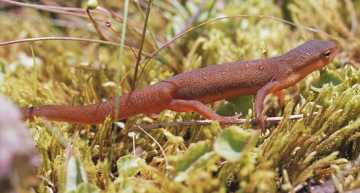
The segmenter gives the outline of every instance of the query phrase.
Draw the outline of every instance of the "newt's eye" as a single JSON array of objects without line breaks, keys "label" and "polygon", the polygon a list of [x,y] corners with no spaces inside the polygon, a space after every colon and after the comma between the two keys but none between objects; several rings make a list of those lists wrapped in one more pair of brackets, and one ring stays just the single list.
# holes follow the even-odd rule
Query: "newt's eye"
[{"label": "newt's eye", "polygon": [[325,57],[329,57],[331,55],[331,51],[329,50],[328,50],[323,53],[321,54]]}]

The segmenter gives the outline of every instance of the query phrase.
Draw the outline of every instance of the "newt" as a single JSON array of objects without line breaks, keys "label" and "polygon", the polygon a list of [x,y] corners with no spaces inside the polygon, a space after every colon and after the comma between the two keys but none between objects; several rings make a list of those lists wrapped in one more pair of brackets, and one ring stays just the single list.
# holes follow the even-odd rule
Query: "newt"
[{"label": "newt", "polygon": [[212,111],[206,104],[220,100],[242,95],[255,95],[255,114],[257,123],[264,129],[265,123],[263,112],[264,99],[269,94],[275,94],[289,87],[294,85],[312,72],[322,68],[331,62],[337,52],[337,46],[334,41],[320,40],[310,40],[282,55],[269,58],[247,61],[239,61],[209,66],[191,71],[178,74],[170,78],[149,86],[141,90],[135,90],[119,97],[119,107],[120,113],[115,117],[115,98],[104,102],[82,106],[47,105],[38,107],[22,108],[23,119],[31,119],[34,117],[42,117],[50,120],[86,124],[94,124],[103,122],[109,115],[113,120],[122,120],[141,113],[147,115],[158,113],[166,109],[178,112],[196,112],[208,119],[218,121],[222,123],[237,123],[237,118],[233,116],[221,116]]}]

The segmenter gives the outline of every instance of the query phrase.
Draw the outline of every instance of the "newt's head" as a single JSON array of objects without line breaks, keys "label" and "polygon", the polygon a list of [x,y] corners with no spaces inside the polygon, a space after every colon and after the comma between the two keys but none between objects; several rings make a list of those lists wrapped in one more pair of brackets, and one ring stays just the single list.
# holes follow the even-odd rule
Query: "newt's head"
[{"label": "newt's head", "polygon": [[320,69],[330,63],[337,53],[337,46],[334,41],[318,40],[310,40],[295,48],[291,50],[286,54],[284,56],[285,60],[284,60],[278,64],[278,70],[276,78],[281,84],[280,88],[286,88],[294,84],[299,81],[312,72]]},{"label": "newt's head", "polygon": [[306,42],[294,49],[289,52],[293,57],[297,60],[290,64],[293,72],[302,72],[306,69],[310,70],[311,72],[315,70],[320,69],[324,66],[331,62],[331,61],[335,56],[337,52],[337,46],[335,42],[334,41],[318,40],[311,40]]}]

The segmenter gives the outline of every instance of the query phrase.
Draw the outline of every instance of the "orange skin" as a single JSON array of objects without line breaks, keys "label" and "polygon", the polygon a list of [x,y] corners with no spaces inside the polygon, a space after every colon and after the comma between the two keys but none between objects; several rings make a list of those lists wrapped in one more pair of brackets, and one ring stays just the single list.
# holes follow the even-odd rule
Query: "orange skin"
[{"label": "orange skin", "polygon": [[22,109],[24,119],[30,119],[34,117],[42,117],[49,120],[70,122],[75,123],[90,124],[101,123],[109,116],[114,120],[122,120],[134,115],[142,113],[147,115],[157,113],[167,109],[179,112],[197,112],[208,119],[218,121],[222,123],[236,123],[238,120],[234,117],[225,117],[217,114],[204,104],[236,96],[245,95],[256,95],[255,102],[255,108],[256,120],[263,129],[265,125],[263,114],[262,116],[264,98],[269,94],[275,93],[294,85],[313,71],[320,69],[329,64],[336,54],[337,50],[336,44],[332,41],[314,40],[310,40],[282,55],[272,58],[248,61],[240,61],[217,65],[212,65],[204,68],[182,73],[168,79],[149,86],[142,90],[136,90],[120,97],[119,115],[115,116],[115,99],[100,103],[82,106],[49,105]]}]

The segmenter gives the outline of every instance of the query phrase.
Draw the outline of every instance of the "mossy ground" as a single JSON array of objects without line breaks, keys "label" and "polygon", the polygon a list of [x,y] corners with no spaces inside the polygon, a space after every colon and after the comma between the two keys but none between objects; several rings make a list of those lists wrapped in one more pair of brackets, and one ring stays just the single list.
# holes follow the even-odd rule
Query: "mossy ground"
[{"label": "mossy ground", "polygon": [[[360,1],[318,0],[290,0],[286,1],[252,0],[245,1],[231,0],[203,3],[199,1],[179,1],[175,3],[154,0],[143,50],[150,53],[160,45],[185,29],[190,18],[201,10],[193,25],[214,17],[244,14],[272,16],[289,19],[301,27],[294,27],[273,19],[257,17],[247,17],[227,19],[200,28],[185,35],[149,63],[137,82],[137,87],[141,88],[181,72],[223,62],[270,57],[284,52],[306,40],[314,38],[337,40],[342,51],[324,71],[313,73],[299,83],[300,96],[296,101],[290,94],[285,97],[285,106],[279,105],[274,95],[266,100],[266,115],[271,116],[288,116],[294,114],[304,114],[305,118],[297,120],[287,120],[271,125],[266,135],[261,135],[248,124],[223,128],[216,123],[206,126],[196,126],[160,128],[146,131],[130,129],[132,125],[201,119],[197,114],[181,113],[166,111],[155,117],[139,116],[129,119],[124,128],[109,122],[95,126],[50,122],[39,119],[27,123],[43,162],[38,171],[39,184],[32,188],[38,192],[195,192],[287,192],[310,179],[332,179],[340,190],[360,188],[359,164],[353,160],[359,157],[360,137],[360,31],[356,23],[360,18]],[[119,47],[70,41],[43,41],[41,42],[11,45],[0,48],[0,92],[21,106],[33,106],[47,104],[67,104],[80,105],[98,102],[115,96],[115,90],[120,87],[123,93],[129,91],[136,59],[132,50],[126,50],[119,59]],[[98,39],[98,35],[87,20],[61,14],[52,14],[22,7],[8,7],[0,12],[0,24],[2,28],[0,35],[2,41],[32,37],[59,36],[84,37]],[[127,30],[127,43],[139,47],[144,15],[133,1],[129,4],[129,26]],[[218,103],[213,106],[224,114],[242,112],[248,118],[252,118],[252,111],[248,109],[249,104],[244,104],[233,98],[228,104]],[[112,22],[111,30],[100,22],[104,31],[112,35],[114,42],[119,42],[121,23],[109,17],[104,18]],[[124,5],[114,0],[101,4],[108,9],[123,15]],[[74,0],[60,5],[76,7],[80,3]],[[312,32],[304,26],[318,30],[323,32]]]}]

